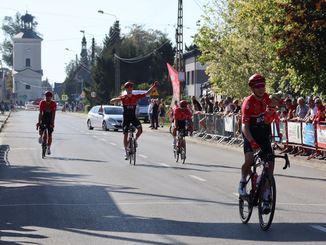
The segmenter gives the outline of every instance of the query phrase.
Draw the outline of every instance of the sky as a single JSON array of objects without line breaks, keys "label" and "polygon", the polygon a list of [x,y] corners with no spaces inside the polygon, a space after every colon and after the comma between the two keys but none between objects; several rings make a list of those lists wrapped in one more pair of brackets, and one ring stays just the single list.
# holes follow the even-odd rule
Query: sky
[{"label": "sky", "polygon": [[[175,28],[177,22],[178,6],[178,0],[93,0],[89,1],[81,0],[11,0],[6,1],[0,0],[0,18],[2,23],[4,16],[14,16],[18,11],[22,14],[27,12],[34,16],[38,24],[37,30],[43,39],[42,46],[42,57],[43,79],[47,78],[52,85],[55,82],[63,82],[66,76],[65,71],[65,66],[78,55],[79,56],[81,49],[82,30],[84,31],[87,42],[87,47],[90,47],[92,37],[94,37],[97,44],[102,44],[103,40],[109,29],[117,18],[120,23],[122,34],[129,32],[129,27],[135,24],[143,25],[146,30],[151,29],[160,30],[167,34],[175,46]],[[203,14],[203,6],[207,0],[183,0],[183,26],[184,44],[190,45],[193,41],[192,36],[196,33],[197,29],[196,22],[200,19]],[[1,29],[0,34],[0,43],[4,39],[4,34]],[[97,10],[103,10],[106,14],[100,14]]]}]

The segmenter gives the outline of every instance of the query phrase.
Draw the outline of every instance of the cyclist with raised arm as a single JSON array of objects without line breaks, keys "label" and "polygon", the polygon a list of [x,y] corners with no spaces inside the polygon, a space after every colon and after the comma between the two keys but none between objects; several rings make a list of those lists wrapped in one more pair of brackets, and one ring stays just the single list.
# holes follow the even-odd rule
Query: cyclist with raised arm
[{"label": "cyclist with raised arm", "polygon": [[[179,131],[185,129],[191,133],[192,133],[192,113],[187,106],[188,104],[189,103],[185,100],[181,100],[179,105],[181,106],[177,108],[174,111],[174,126],[175,126],[173,130],[173,144],[174,148],[176,144],[176,139],[177,131]],[[186,127],[187,124],[187,129]]]},{"label": "cyclist with raised arm", "polygon": [[151,87],[144,93],[140,94],[134,94],[132,93],[134,84],[129,81],[124,84],[124,88],[126,89],[127,94],[111,99],[110,103],[120,102],[122,103],[124,111],[123,112],[123,122],[124,144],[126,155],[124,160],[128,160],[128,128],[131,123],[136,129],[137,127],[136,140],[136,148],[137,146],[137,140],[140,136],[142,133],[142,127],[140,122],[136,115],[136,107],[139,100],[147,95],[151,93],[154,88],[157,87],[158,83],[157,81],[153,83]]},{"label": "cyclist with raised arm", "polygon": [[39,129],[39,143],[42,143],[42,136],[45,129],[47,129],[48,133],[47,142],[47,154],[50,156],[51,152],[50,148],[52,143],[52,134],[54,129],[54,125],[56,110],[57,105],[55,101],[52,100],[53,96],[52,92],[50,91],[46,91],[44,95],[45,95],[45,99],[39,102],[39,111],[38,122],[36,125],[37,129]]},{"label": "cyclist with raised arm", "polygon": [[[265,84],[265,78],[260,74],[256,73],[249,78],[249,84],[252,94],[244,99],[242,107],[242,131],[244,138],[244,151],[245,161],[241,169],[241,177],[239,185],[239,195],[243,196],[247,195],[245,185],[247,176],[251,173],[250,169],[253,163],[253,153],[261,150],[264,153],[268,155],[273,153],[270,137],[270,125],[265,122],[265,115],[267,107],[271,101],[268,94],[266,93]],[[263,195],[264,200],[263,211],[266,214],[270,212],[270,204],[269,199],[270,193],[270,189],[266,188]],[[269,170],[273,175],[274,163],[273,159],[266,159],[269,163]]]}]

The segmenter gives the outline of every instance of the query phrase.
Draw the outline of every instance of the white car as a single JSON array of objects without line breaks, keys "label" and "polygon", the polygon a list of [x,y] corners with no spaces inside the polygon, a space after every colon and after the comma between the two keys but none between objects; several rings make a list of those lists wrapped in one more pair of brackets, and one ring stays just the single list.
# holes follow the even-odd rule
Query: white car
[{"label": "white car", "polygon": [[117,131],[120,129],[122,130],[123,112],[123,107],[121,106],[102,105],[98,105],[93,107],[92,108],[88,114],[87,121],[87,125],[88,129],[92,130],[94,127],[99,128],[101,128],[106,131],[111,129]]}]

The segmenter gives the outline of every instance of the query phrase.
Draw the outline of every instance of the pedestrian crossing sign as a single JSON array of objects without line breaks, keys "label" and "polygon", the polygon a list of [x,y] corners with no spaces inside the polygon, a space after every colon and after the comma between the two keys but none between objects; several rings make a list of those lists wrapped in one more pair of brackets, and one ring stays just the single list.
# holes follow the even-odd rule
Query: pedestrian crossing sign
[{"label": "pedestrian crossing sign", "polygon": [[151,93],[150,95],[153,96],[151,97],[159,96],[158,89],[156,88],[154,88]]}]

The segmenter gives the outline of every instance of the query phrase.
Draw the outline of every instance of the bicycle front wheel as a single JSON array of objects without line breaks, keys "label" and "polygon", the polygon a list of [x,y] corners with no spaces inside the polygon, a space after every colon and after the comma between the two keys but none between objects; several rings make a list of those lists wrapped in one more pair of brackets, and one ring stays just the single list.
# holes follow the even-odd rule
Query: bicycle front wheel
[{"label": "bicycle front wheel", "polygon": [[250,219],[252,214],[253,206],[253,194],[251,193],[253,188],[252,187],[252,183],[251,179],[249,179],[247,184],[246,185],[246,192],[249,193],[248,195],[244,196],[239,196],[239,210],[240,218],[243,224],[247,224]]},{"label": "bicycle front wheel", "polygon": [[133,163],[135,166],[136,162],[136,142],[135,141],[137,140],[133,139]]},{"label": "bicycle front wheel", "polygon": [[[272,223],[274,215],[276,202],[276,187],[275,180],[273,175],[268,174],[265,178],[262,179],[261,184],[262,184],[261,188],[262,190],[259,197],[258,208],[258,213],[260,225],[261,229],[265,231],[269,229]],[[264,194],[265,190],[269,192],[268,200],[264,200]],[[269,207],[268,208],[264,207],[264,202],[268,202],[269,203]]]},{"label": "bicycle front wheel", "polygon": [[44,159],[46,155],[47,145],[44,143],[42,143],[42,158]]},{"label": "bicycle front wheel", "polygon": [[180,149],[180,154],[182,162],[182,164],[184,164],[186,159],[186,142],[184,138],[182,142],[182,147]]}]

